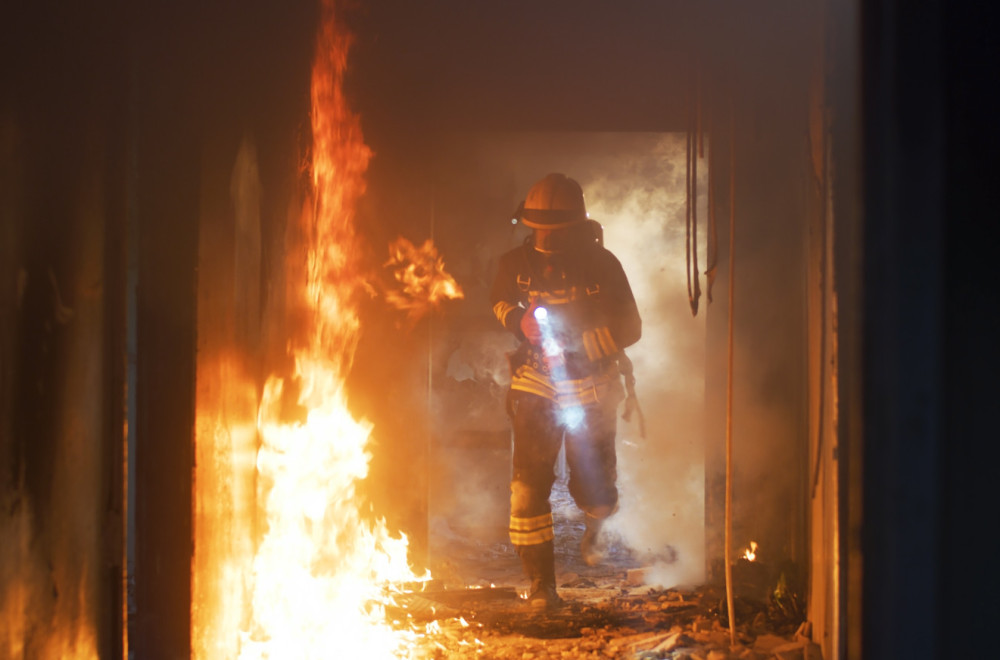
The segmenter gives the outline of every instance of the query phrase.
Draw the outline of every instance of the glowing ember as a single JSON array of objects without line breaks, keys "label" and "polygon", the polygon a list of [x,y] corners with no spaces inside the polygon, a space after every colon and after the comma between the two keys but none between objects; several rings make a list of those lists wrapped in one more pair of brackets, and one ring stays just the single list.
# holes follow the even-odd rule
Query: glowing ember
[{"label": "glowing ember", "polygon": [[399,289],[390,290],[386,295],[387,300],[397,308],[406,311],[411,321],[419,318],[444,299],[455,299],[463,297],[463,292],[453,278],[444,270],[444,261],[431,241],[427,240],[419,249],[404,238],[400,237],[389,246],[390,257],[385,266],[391,269]]},{"label": "glowing ember", "polygon": [[755,541],[751,541],[749,548],[746,549],[743,556],[746,560],[751,562],[755,561],[758,545]]},{"label": "glowing ember", "polygon": [[258,418],[261,446],[258,454],[259,496],[267,528],[255,555],[251,624],[242,639],[240,658],[393,657],[403,655],[416,633],[396,631],[386,623],[384,611],[392,585],[417,579],[408,568],[405,538],[391,538],[381,522],[371,526],[360,519],[354,484],[366,476],[370,457],[366,450],[370,425],[354,420],[346,407],[343,379],[353,360],[359,325],[353,298],[361,269],[351,259],[357,253],[353,224],[355,203],[364,191],[363,176],[371,153],[362,141],[359,119],[347,108],[341,88],[351,37],[338,22],[333,0],[325,1],[312,78],[312,197],[302,216],[302,252],[291,251],[288,266],[290,284],[305,332],[289,344],[295,359],[299,405],[307,411],[304,421],[286,422],[281,415],[284,381],[272,376],[265,387]]}]

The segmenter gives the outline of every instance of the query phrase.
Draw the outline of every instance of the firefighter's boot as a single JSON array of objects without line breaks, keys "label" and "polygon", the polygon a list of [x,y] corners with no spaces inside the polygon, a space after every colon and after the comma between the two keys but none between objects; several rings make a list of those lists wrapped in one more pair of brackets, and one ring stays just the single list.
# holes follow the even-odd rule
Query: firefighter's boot
[{"label": "firefighter's boot", "polygon": [[588,566],[593,567],[599,564],[603,560],[604,554],[598,545],[598,540],[601,529],[603,525],[604,519],[595,517],[589,513],[585,513],[585,529],[581,539],[580,550],[581,559]]},{"label": "firefighter's boot", "polygon": [[564,604],[557,592],[554,565],[554,551],[552,540],[540,544],[527,546],[518,546],[518,552],[521,558],[523,569],[530,582],[530,589],[526,600],[529,607],[534,610],[543,611],[556,609]]}]

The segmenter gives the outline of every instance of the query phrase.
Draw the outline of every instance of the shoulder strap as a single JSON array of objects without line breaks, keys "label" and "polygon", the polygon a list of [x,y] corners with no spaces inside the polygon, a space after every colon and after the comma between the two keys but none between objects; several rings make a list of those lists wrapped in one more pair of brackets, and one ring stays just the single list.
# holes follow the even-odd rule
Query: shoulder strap
[{"label": "shoulder strap", "polygon": [[519,271],[516,276],[517,284],[522,292],[526,293],[530,290],[530,286],[533,279],[538,280],[535,270],[529,258],[529,253],[533,248],[530,243],[530,235],[521,246],[521,254],[524,265],[525,278],[524,279]]}]

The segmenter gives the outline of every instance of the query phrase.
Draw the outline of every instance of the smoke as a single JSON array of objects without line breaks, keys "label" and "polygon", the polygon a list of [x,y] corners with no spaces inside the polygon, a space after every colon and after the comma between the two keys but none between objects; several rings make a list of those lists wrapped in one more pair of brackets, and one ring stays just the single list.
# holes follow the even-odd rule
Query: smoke
[{"label": "smoke", "polygon": [[[627,351],[635,366],[637,395],[645,418],[645,438],[636,422],[621,423],[618,442],[620,509],[607,525],[652,569],[645,574],[648,583],[666,587],[695,584],[704,580],[704,457],[703,434],[705,313],[693,318],[688,301],[685,267],[686,155],[684,134],[650,135],[647,150],[623,153],[606,160],[604,169],[591,178],[580,175],[590,215],[604,225],[605,245],[619,257],[630,280],[643,320],[643,338]],[[705,167],[699,169],[699,216],[705,218]],[[702,247],[699,262],[705,263]]]},{"label": "smoke", "polygon": [[511,335],[503,330],[497,330],[474,340],[465,339],[449,357],[447,369],[447,375],[459,382],[468,381],[492,383],[501,386],[506,386],[510,378],[506,357],[507,353],[516,347],[516,343]]},{"label": "smoke", "polygon": [[[517,344],[508,331],[497,328],[459,337],[450,344],[440,345],[437,350],[443,352],[444,376],[434,386],[432,418],[442,421],[438,424],[443,446],[432,456],[430,492],[434,541],[447,545],[449,555],[453,556],[458,546],[453,537],[457,535],[489,544],[504,543],[506,538],[509,490],[509,456],[510,438],[504,401],[509,378],[506,356]],[[482,552],[482,547],[477,545],[475,552]]]}]

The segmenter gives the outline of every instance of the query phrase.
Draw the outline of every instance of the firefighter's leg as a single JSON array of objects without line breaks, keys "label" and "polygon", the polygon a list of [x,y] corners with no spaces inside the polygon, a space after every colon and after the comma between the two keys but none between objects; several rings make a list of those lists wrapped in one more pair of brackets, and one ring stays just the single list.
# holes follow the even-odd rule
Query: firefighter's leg
[{"label": "firefighter's leg", "polygon": [[556,584],[554,562],[554,547],[552,539],[541,543],[532,545],[516,546],[526,575],[530,581],[530,585],[526,601],[529,607],[538,610],[546,610],[560,607],[563,603],[556,589]]},{"label": "firefighter's leg", "polygon": [[584,510],[585,526],[580,545],[580,555],[583,562],[590,567],[599,565],[604,558],[604,551],[599,543],[600,535],[605,519],[614,512],[616,508],[604,507],[597,507],[594,512]]},{"label": "firefighter's leg", "polygon": [[524,571],[530,582],[528,601],[533,608],[546,609],[558,606],[561,602],[556,590],[553,545],[554,532],[549,497],[554,479],[554,465],[561,441],[561,432],[555,424],[550,404],[546,399],[530,394],[514,391],[510,407],[514,433],[514,444],[511,489],[510,537],[521,559]]},{"label": "firefighter's leg", "polygon": [[579,508],[584,512],[585,526],[580,549],[582,561],[590,566],[598,564],[603,557],[598,538],[604,521],[617,510],[618,494],[616,483],[617,475],[615,446],[616,426],[615,409],[597,407],[587,410],[586,422],[579,431],[566,435],[566,455],[570,473],[569,490]]}]

